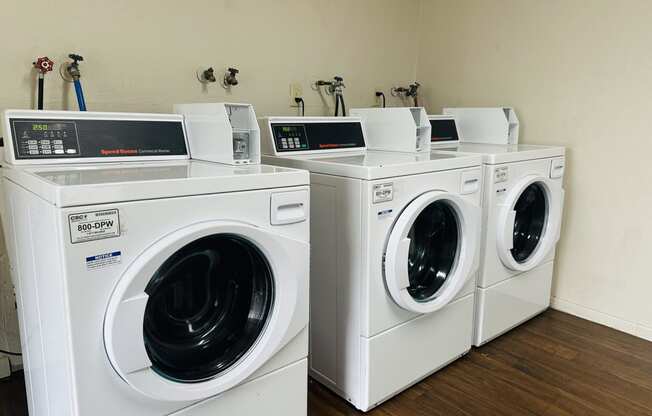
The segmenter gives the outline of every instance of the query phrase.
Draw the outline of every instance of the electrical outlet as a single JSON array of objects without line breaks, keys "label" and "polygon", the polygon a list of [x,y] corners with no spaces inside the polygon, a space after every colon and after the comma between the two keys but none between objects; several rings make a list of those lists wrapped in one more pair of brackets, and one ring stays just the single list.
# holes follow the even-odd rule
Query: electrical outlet
[{"label": "electrical outlet", "polygon": [[382,97],[378,96],[376,96],[376,92],[383,92],[385,95],[385,99],[387,99],[387,93],[384,88],[380,86],[376,86],[374,90],[374,102],[373,106],[376,107],[382,107]]},{"label": "electrical outlet", "polygon": [[299,105],[295,100],[295,98],[299,97],[303,97],[303,89],[300,83],[293,83],[291,84],[290,85],[290,107],[298,107]]}]

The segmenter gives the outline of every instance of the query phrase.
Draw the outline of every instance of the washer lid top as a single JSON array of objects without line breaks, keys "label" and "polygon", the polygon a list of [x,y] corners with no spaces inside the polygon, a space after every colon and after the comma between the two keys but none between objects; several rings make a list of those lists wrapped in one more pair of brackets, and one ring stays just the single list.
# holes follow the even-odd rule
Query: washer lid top
[{"label": "washer lid top", "polygon": [[40,165],[36,167],[3,167],[3,176],[31,191],[53,204],[60,207],[97,204],[171,197],[197,195],[304,185],[309,184],[309,177],[306,172],[266,165],[231,166],[192,160],[173,161],[52,165]]},{"label": "washer lid top", "polygon": [[451,154],[431,152],[414,153],[379,151],[351,151],[327,156],[314,154],[308,155],[281,157],[266,156],[262,159],[268,163],[279,164],[283,166],[305,169],[315,173],[320,173],[369,180],[408,175],[479,166],[482,162],[480,156],[472,155]]},{"label": "washer lid top", "polygon": [[485,164],[495,164],[524,161],[531,160],[564,156],[565,152],[565,148],[560,146],[549,146],[518,144],[506,145],[471,143],[460,143],[455,145],[436,144],[432,145],[432,151],[445,153],[456,152],[481,155]]}]

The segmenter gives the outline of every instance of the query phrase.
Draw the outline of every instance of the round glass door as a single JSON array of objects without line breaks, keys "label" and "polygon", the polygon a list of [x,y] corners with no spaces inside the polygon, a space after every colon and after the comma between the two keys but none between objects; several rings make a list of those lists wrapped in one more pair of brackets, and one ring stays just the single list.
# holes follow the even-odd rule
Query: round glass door
[{"label": "round glass door", "polygon": [[519,263],[523,263],[527,261],[537,248],[541,240],[545,228],[548,210],[548,205],[545,191],[540,183],[534,182],[527,186],[523,191],[517,200],[514,207],[515,214],[513,236],[513,245],[511,252],[514,259]]},{"label": "round glass door", "polygon": [[417,217],[409,231],[407,236],[410,240],[408,256],[408,271],[409,283],[408,292],[417,302],[427,302],[437,295],[447,281],[453,270],[458,257],[459,225],[457,216],[450,204],[443,200],[437,200],[426,207]]},{"label": "round glass door", "polygon": [[170,380],[189,383],[203,381],[214,377],[227,370],[248,353],[263,332],[273,303],[274,292],[273,278],[270,266],[258,248],[245,238],[232,234],[215,234],[198,239],[180,248],[159,267],[145,289],[148,296],[144,317],[143,330],[146,351],[155,372]]},{"label": "round glass door", "polygon": [[409,203],[397,218],[389,235],[385,251],[383,270],[387,289],[397,305],[409,311],[419,313],[431,313],[444,307],[458,295],[477,268],[477,248],[480,234],[480,207],[470,203],[458,196],[444,191],[430,191],[419,196]]}]

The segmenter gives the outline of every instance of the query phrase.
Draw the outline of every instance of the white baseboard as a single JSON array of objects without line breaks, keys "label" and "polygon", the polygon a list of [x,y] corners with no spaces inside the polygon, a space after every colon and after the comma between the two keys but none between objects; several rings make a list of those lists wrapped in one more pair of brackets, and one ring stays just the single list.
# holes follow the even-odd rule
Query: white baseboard
[{"label": "white baseboard", "polygon": [[594,322],[598,323],[652,342],[652,328],[646,327],[637,323],[620,318],[565,300],[554,297],[551,298],[551,308]]},{"label": "white baseboard", "polygon": [[644,326],[639,326],[639,335],[636,336],[638,336],[649,341],[652,341],[652,328],[651,328]]}]

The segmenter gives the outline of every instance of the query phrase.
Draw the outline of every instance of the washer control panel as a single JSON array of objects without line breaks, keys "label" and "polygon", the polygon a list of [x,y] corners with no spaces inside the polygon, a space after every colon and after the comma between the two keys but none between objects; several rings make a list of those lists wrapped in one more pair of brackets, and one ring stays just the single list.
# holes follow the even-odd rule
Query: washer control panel
[{"label": "washer control panel", "polygon": [[79,143],[76,123],[73,121],[50,121],[28,120],[12,120],[15,153],[17,158],[30,158],[42,156],[69,157],[76,157],[79,153]]},{"label": "washer control panel", "polygon": [[285,120],[281,122],[272,121],[271,126],[271,131],[276,152],[319,151],[329,151],[341,149],[348,149],[365,148],[365,142],[361,121],[356,121],[344,119],[343,121],[336,120],[324,121],[289,122]]},{"label": "washer control panel", "polygon": [[83,114],[78,117],[66,117],[48,116],[48,111],[35,117],[8,116],[8,120],[14,160],[70,159],[99,158],[103,159],[133,157],[183,156],[187,158],[187,150],[183,119],[179,116],[151,115],[151,119],[147,119],[144,114],[142,119],[137,119],[137,114],[127,118],[118,114],[113,118],[96,118],[98,113]]}]

